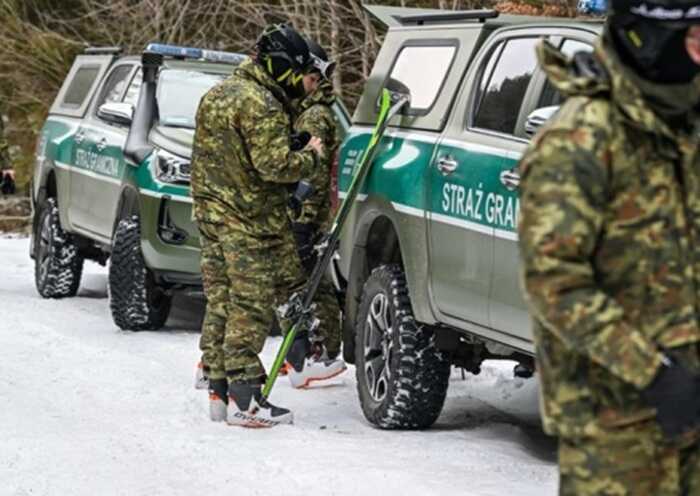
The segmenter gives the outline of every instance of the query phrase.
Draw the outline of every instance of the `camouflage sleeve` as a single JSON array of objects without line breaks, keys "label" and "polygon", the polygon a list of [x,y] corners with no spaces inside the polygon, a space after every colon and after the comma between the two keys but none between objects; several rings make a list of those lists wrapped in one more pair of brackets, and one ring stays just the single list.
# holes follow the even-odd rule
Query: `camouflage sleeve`
[{"label": "camouflage sleeve", "polygon": [[322,140],[324,147],[324,152],[326,156],[322,158],[322,164],[314,170],[307,178],[314,187],[314,194],[304,202],[302,212],[298,220],[300,222],[310,222],[323,223],[326,219],[318,219],[328,211],[330,200],[329,194],[330,186],[330,161],[336,147],[336,127],[335,122],[329,108],[318,105],[314,105],[299,117],[295,126],[297,132],[306,131]]},{"label": "camouflage sleeve", "polygon": [[662,356],[654,344],[626,322],[623,308],[598,286],[591,261],[595,253],[597,240],[603,232],[608,176],[605,145],[594,144],[607,141],[601,137],[601,130],[578,129],[574,130],[551,129],[540,136],[520,163],[521,183],[521,203],[519,230],[523,284],[532,314],[544,327],[573,351],[584,355],[624,381],[643,389],[652,381],[662,361]]},{"label": "camouflage sleeve", "polygon": [[269,182],[284,183],[294,183],[307,176],[313,171],[317,159],[314,151],[304,151],[294,152],[290,150],[290,124],[288,116],[278,102],[272,102],[271,98],[248,98],[246,102],[246,110],[245,115],[241,117],[240,126],[243,133],[253,167],[258,171],[262,179]]}]

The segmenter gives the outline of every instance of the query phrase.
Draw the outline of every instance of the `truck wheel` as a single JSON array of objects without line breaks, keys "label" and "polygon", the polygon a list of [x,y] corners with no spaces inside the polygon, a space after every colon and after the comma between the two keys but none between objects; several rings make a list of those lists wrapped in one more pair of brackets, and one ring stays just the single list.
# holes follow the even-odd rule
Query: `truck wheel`
[{"label": "truck wheel", "polygon": [[56,199],[48,198],[39,210],[39,219],[36,225],[34,235],[35,285],[40,295],[45,298],[59,298],[75,296],[79,287],[82,274],[84,260],[80,253],[72,235],[64,231],[60,224],[59,214]]},{"label": "truck wheel", "polygon": [[156,283],[152,273],[146,266],[141,250],[141,237],[138,217],[133,217],[119,221],[114,235],[109,272],[110,307],[114,323],[121,329],[134,331],[159,329],[165,324],[171,307],[171,296],[167,294]]},{"label": "truck wheel", "polygon": [[358,392],[363,412],[368,421],[383,429],[420,429],[430,427],[437,419],[443,406],[449,381],[450,363],[435,347],[432,329],[417,323],[414,318],[403,270],[397,265],[383,265],[374,270],[364,285],[355,327],[356,335],[355,360]]}]

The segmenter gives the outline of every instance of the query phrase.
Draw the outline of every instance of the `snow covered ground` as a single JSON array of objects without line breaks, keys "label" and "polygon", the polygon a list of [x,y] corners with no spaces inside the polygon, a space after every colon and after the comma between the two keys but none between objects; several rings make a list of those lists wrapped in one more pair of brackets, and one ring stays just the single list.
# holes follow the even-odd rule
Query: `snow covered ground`
[{"label": "snow covered ground", "polygon": [[[512,379],[512,363],[488,362],[478,377],[454,372],[445,408],[435,427],[423,432],[393,432],[376,430],[365,422],[357,401],[353,367],[330,387],[306,391],[293,391],[284,377],[279,380],[271,400],[294,410],[296,424],[267,430],[247,430],[209,422],[206,393],[193,390],[193,369],[198,357],[197,343],[203,306],[200,301],[178,297],[171,320],[163,331],[136,333],[118,331],[111,321],[106,294],[106,269],[89,262],[78,297],[64,300],[42,300],[33,286],[33,264],[28,255],[28,240],[3,237],[0,244],[0,495],[285,495],[477,495],[554,495],[557,483],[555,444],[539,431],[535,380]],[[270,364],[280,339],[269,339],[263,358]]]}]

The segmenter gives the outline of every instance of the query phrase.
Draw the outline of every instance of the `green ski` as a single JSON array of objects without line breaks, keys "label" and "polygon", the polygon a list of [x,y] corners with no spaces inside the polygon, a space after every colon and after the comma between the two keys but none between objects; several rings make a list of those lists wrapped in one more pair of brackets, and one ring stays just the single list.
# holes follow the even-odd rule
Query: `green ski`
[{"label": "green ski", "polygon": [[309,330],[314,327],[313,300],[315,294],[336,249],[342,229],[344,223],[376,155],[382,138],[390,120],[395,116],[410,99],[409,95],[397,92],[393,92],[385,88],[382,91],[379,115],[370,140],[361,158],[346,196],[339,209],[326,239],[319,247],[320,255],[307,283],[302,291],[293,295],[287,303],[278,309],[278,314],[283,318],[292,322],[291,326],[284,335],[284,339],[271,368],[262,392],[262,401],[267,400],[279,374],[281,368],[298,332],[302,329]]}]

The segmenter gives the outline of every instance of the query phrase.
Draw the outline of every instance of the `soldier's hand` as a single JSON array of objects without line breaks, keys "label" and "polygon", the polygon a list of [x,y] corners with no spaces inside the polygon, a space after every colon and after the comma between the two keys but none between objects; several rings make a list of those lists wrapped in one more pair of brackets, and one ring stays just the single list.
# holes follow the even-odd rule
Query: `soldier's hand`
[{"label": "soldier's hand", "polygon": [[313,136],[309,141],[306,148],[314,150],[317,154],[319,156],[323,156],[324,151],[324,147],[320,138]]},{"label": "soldier's hand", "polygon": [[671,439],[675,438],[695,428],[700,427],[700,378],[679,364],[672,363],[668,365],[663,365],[655,378],[649,386],[641,392],[642,399],[650,406],[656,408],[656,418],[665,436]]}]

